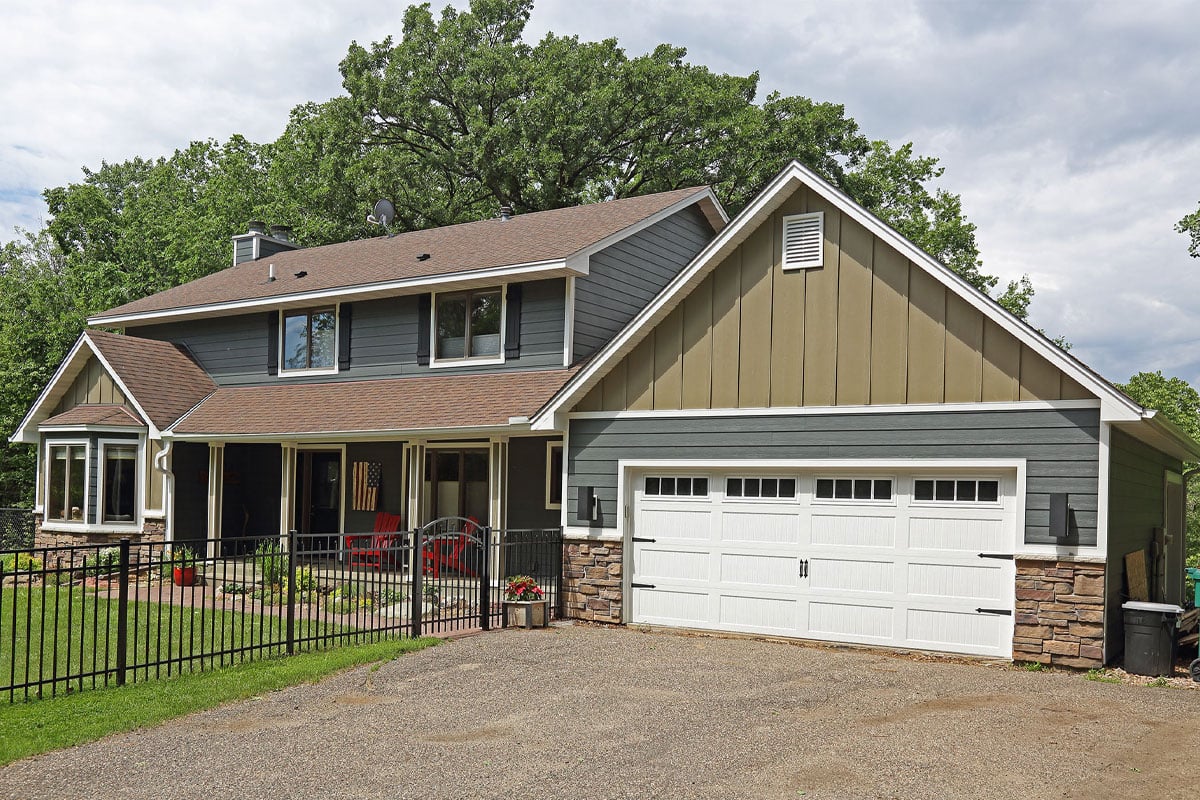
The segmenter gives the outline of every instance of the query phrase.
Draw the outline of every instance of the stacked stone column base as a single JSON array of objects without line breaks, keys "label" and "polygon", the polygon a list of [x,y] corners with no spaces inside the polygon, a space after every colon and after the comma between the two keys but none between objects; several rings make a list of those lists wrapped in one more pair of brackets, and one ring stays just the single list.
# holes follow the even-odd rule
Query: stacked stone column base
[{"label": "stacked stone column base", "polygon": [[564,541],[564,583],[565,615],[570,618],[609,623],[620,623],[622,619],[623,592],[622,585],[623,576],[622,571],[623,547],[620,541],[572,540]]},{"label": "stacked stone column base", "polygon": [[1013,647],[1013,660],[1076,668],[1103,667],[1105,567],[1102,563],[1048,559],[1019,558],[1016,563],[1016,614]]}]

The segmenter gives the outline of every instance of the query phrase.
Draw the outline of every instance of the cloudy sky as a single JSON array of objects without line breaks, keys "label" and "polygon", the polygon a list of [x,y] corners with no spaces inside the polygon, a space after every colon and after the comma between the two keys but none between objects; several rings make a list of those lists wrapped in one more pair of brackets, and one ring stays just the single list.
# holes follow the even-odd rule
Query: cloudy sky
[{"label": "cloudy sky", "polygon": [[[739,75],[759,70],[762,88],[842,103],[867,135],[940,157],[946,172],[941,185],[962,195],[966,214],[976,224],[986,270],[1007,280],[1028,273],[1037,289],[1033,323],[1074,342],[1076,354],[1112,380],[1123,381],[1136,371],[1160,369],[1200,385],[1200,260],[1191,260],[1173,224],[1200,202],[1200,4],[1193,2],[1011,2],[1007,0],[875,0],[870,2],[663,0],[539,0],[526,35],[532,41],[550,30],[587,39],[614,37],[633,55],[664,41],[688,47],[690,61]],[[47,215],[39,192],[81,178],[81,166],[168,154],[191,140],[241,135],[268,142],[281,133],[291,106],[341,93],[337,64],[353,39],[365,44],[399,32],[404,2],[343,4],[310,0],[220,0],[191,4],[127,1],[8,0],[0,35],[0,242],[14,237],[14,227],[37,228]]]}]

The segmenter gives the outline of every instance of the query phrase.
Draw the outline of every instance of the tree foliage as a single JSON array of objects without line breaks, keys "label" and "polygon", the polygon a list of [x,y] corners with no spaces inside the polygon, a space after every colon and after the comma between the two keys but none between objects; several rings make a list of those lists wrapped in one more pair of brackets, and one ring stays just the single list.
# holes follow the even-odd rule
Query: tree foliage
[{"label": "tree foliage", "polygon": [[[104,163],[77,182],[45,190],[52,222],[4,248],[0,306],[0,423],[9,434],[79,332],[88,315],[224,268],[230,263],[230,241],[252,218],[293,226],[297,241],[309,246],[379,235],[363,218],[378,197],[389,197],[398,208],[397,228],[416,229],[491,217],[502,203],[529,212],[709,183],[731,214],[740,210],[793,157],[816,171],[984,292],[993,293],[999,281],[983,272],[973,225],[965,218],[960,197],[937,185],[944,172],[935,158],[868,138],[840,104],[772,93],[758,100],[758,75],[722,75],[686,60],[686,50],[665,43],[644,54],[630,55],[613,39],[591,42],[552,33],[533,44],[523,39],[533,0],[473,0],[465,12],[448,7],[436,17],[427,4],[406,9],[400,39],[350,47],[340,65],[345,95],[296,106],[280,139],[260,145],[235,134],[227,142],[197,141],[165,158]],[[0,502],[28,501],[32,478],[32,454],[0,447]],[[996,298],[1014,313],[1026,318],[1034,289],[1024,277]]]},{"label": "tree foliage", "polygon": [[1200,208],[1182,218],[1175,226],[1175,231],[1189,236],[1189,242],[1188,251],[1190,256],[1195,257],[1200,257]]}]

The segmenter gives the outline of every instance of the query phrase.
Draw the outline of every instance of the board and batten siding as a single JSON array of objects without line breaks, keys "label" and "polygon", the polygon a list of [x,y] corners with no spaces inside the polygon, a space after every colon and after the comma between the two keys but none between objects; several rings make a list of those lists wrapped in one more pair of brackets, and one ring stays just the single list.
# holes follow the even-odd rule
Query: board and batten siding
[{"label": "board and batten siding", "polygon": [[1022,458],[1027,460],[1025,540],[1026,544],[1057,544],[1048,534],[1049,496],[1053,491],[1070,493],[1079,538],[1071,544],[1096,545],[1099,436],[1099,409],[1002,411],[758,416],[575,418],[570,421],[568,449],[568,525],[586,525],[575,517],[580,486],[594,487],[601,508],[596,528],[615,529],[619,512],[617,495],[618,461],[624,459],[693,460],[699,469],[712,460],[754,459],[827,460],[861,459],[868,468],[872,460]]},{"label": "board and batten siding", "polygon": [[560,278],[523,283],[520,358],[507,360],[503,365],[470,366],[432,369],[417,363],[418,295],[354,302],[351,317],[351,366],[327,375],[295,376],[268,374],[268,314],[258,313],[127,328],[130,335],[182,343],[219,386],[335,381],[502,370],[507,368],[542,369],[562,366],[565,328],[565,280]]},{"label": "board and batten siding", "polygon": [[[847,215],[801,185],[684,299],[577,404],[576,411],[659,410],[1092,399],[1090,392]],[[822,268],[782,271],[782,220],[787,214],[824,211],[824,262]]]},{"label": "board and batten siding", "polygon": [[[1120,633],[1123,629],[1122,603],[1125,599],[1125,555],[1138,550],[1149,550],[1156,529],[1165,524],[1165,470],[1182,473],[1183,465],[1179,460],[1165,454],[1119,430],[1113,429],[1110,436],[1109,449],[1110,466],[1109,481],[1108,558],[1106,572],[1106,624],[1109,631],[1116,631],[1119,635],[1108,637],[1119,649],[1124,640]],[[1179,602],[1178,597],[1167,602]]]},{"label": "board and batten siding", "polygon": [[606,248],[590,257],[588,275],[576,279],[573,342],[573,362],[587,357],[604,345],[703,249],[713,237],[714,231],[700,210],[692,205]]},{"label": "board and batten siding", "polygon": [[124,395],[103,366],[95,357],[91,357],[59,401],[52,415],[61,414],[78,406],[88,404],[112,404],[125,406],[129,405]]}]

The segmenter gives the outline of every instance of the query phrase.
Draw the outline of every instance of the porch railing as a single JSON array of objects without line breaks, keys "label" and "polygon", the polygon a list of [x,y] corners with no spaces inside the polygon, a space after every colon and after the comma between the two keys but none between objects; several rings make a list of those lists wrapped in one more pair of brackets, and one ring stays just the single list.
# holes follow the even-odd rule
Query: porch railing
[{"label": "porch railing", "polygon": [[433,554],[439,542],[417,530],[399,534],[384,544],[379,566],[352,565],[342,538],[299,535],[254,537],[238,555],[223,555],[220,540],[177,543],[173,552],[162,544],[121,541],[114,545],[0,549],[0,692],[11,701],[212,669],[249,660],[345,644],[504,626],[503,579],[512,574],[532,574],[547,592],[552,617],[561,617],[562,538],[560,529],[480,531],[458,552],[456,564],[439,563]]}]

